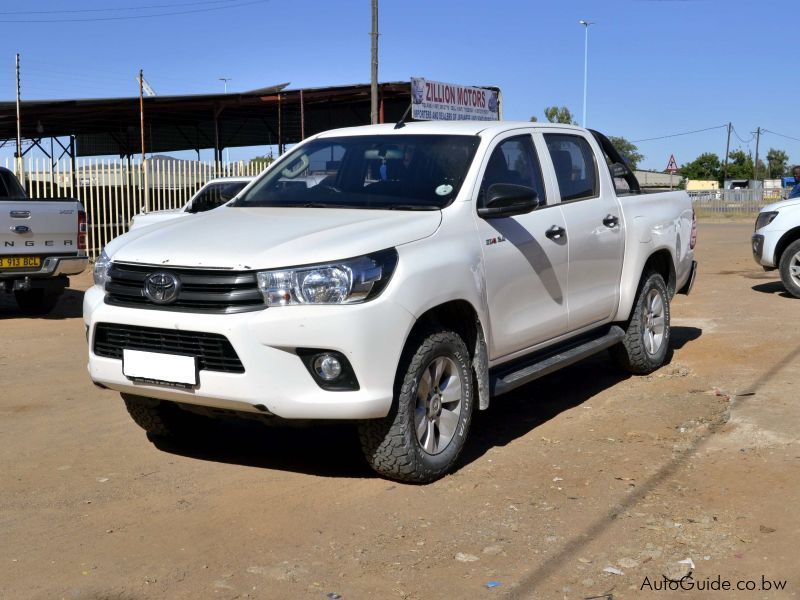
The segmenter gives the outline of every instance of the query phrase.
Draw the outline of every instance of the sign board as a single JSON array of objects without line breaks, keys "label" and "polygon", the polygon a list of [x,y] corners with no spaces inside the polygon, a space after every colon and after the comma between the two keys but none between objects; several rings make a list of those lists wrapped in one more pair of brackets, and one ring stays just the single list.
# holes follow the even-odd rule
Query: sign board
[{"label": "sign board", "polygon": [[673,174],[677,173],[679,169],[678,167],[675,159],[674,154],[671,154],[668,164],[665,170],[671,174]]},{"label": "sign board", "polygon": [[499,100],[497,91],[487,89],[433,81],[422,78],[411,78],[412,118],[416,120],[499,120]]}]

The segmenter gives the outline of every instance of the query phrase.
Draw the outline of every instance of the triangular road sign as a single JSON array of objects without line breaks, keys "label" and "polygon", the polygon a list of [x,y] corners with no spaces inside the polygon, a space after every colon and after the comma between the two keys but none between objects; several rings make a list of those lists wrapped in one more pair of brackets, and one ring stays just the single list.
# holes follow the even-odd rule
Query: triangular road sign
[{"label": "triangular road sign", "polygon": [[666,171],[672,174],[677,173],[679,169],[678,167],[673,153],[672,155],[671,153],[668,164],[665,170]]}]

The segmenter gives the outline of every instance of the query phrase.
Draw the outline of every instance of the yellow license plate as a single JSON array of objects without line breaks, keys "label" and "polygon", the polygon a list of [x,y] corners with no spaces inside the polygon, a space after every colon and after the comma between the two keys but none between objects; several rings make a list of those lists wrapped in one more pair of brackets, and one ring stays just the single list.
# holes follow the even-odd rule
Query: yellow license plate
[{"label": "yellow license plate", "polygon": [[11,256],[13,257],[0,257],[0,268],[33,268],[40,267],[41,263],[41,258],[37,256],[21,256],[17,257]]}]

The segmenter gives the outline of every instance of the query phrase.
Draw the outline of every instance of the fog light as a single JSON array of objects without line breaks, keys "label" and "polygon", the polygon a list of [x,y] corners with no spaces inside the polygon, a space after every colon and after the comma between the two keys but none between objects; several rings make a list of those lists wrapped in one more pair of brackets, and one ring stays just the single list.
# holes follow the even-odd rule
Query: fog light
[{"label": "fog light", "polygon": [[338,378],[342,372],[342,365],[338,358],[330,354],[322,354],[315,358],[313,365],[316,373],[320,378],[326,381],[332,381]]}]

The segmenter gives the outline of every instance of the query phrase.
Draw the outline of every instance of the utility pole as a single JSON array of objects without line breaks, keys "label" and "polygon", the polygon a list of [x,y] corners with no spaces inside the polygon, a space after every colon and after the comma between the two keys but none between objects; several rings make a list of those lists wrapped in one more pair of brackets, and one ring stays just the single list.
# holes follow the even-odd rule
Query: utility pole
[{"label": "utility pole", "polygon": [[727,128],[727,139],[725,155],[724,162],[724,167],[723,186],[726,179],[727,181],[728,173],[728,160],[732,128],[732,124],[733,123],[729,122]]},{"label": "utility pole", "polygon": [[143,102],[144,90],[144,84],[143,69],[140,69],[139,74],[139,89],[140,111],[141,148],[142,170],[143,175],[144,197],[145,207],[143,212],[148,213],[150,208],[149,195],[149,190],[148,171],[146,166],[145,151],[145,138],[144,115],[144,106]]},{"label": "utility pole", "polygon": [[18,52],[16,55],[16,140],[15,169],[18,179],[24,184],[23,168],[21,142],[21,126],[20,89],[20,56]]},{"label": "utility pole", "polygon": [[374,124],[378,123],[378,0],[371,0],[372,12],[371,52],[371,123]]},{"label": "utility pole", "polygon": [[754,170],[753,179],[758,181],[758,172],[759,150],[759,146],[761,129],[758,126],[756,133],[756,148],[754,166]]}]

